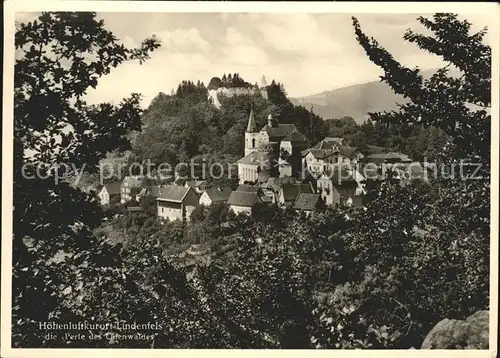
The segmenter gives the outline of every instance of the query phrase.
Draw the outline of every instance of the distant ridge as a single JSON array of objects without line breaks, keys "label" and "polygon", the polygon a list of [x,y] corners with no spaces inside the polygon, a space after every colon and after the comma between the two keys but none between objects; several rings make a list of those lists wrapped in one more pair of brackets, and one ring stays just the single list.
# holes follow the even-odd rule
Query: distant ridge
[{"label": "distant ridge", "polygon": [[[350,116],[354,118],[357,123],[362,123],[367,117],[367,112],[388,111],[397,109],[397,103],[403,104],[407,100],[399,95],[395,94],[388,85],[377,80],[370,82],[348,86],[308,96],[295,98],[290,98],[291,102],[296,105],[301,105],[309,109],[312,104],[314,113],[320,116],[324,119],[339,118],[346,116]],[[432,76],[437,69],[421,71],[425,78]],[[459,72],[456,70],[450,70],[451,75],[456,76]]]}]

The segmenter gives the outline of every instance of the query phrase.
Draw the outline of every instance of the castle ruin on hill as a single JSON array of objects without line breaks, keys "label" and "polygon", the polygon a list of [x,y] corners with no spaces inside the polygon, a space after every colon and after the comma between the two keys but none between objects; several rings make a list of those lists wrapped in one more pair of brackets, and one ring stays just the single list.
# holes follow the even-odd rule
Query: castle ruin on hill
[{"label": "castle ruin on hill", "polygon": [[255,83],[254,85],[243,86],[239,87],[230,87],[223,85],[221,80],[216,77],[212,78],[208,87],[208,98],[218,109],[222,106],[219,100],[220,95],[227,97],[230,97],[240,95],[255,95],[259,93],[263,98],[268,99],[267,87],[268,85],[265,76],[262,76],[260,84]]}]

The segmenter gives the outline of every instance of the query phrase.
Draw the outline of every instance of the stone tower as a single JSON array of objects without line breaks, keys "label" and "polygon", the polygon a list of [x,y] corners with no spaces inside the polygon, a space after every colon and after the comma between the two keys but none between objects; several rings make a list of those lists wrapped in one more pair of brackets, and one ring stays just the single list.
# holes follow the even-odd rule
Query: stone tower
[{"label": "stone tower", "polygon": [[258,151],[258,137],[259,133],[257,127],[254,115],[253,107],[252,106],[250,113],[247,126],[245,133],[245,156],[249,155],[250,153]]},{"label": "stone tower", "polygon": [[261,94],[264,99],[268,100],[268,96],[267,87],[268,85],[265,76],[263,75],[261,79],[261,84],[260,82],[259,90]]}]

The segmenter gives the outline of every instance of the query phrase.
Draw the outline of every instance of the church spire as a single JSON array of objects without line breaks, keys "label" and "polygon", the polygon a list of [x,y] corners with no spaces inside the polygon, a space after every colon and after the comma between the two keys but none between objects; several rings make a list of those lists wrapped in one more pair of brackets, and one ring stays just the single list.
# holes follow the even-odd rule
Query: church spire
[{"label": "church spire", "polygon": [[249,133],[255,133],[257,132],[257,128],[255,119],[254,115],[253,106],[252,104],[250,113],[247,127],[246,132]]}]

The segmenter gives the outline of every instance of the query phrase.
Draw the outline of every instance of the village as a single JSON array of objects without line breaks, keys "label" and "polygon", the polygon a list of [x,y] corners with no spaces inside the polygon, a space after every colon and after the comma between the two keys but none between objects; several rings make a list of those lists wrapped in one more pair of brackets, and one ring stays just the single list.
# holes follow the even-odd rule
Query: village
[{"label": "village", "polygon": [[[346,145],[343,138],[327,137],[317,144],[311,147],[309,140],[292,124],[279,123],[272,115],[268,116],[267,124],[259,130],[256,126],[253,107],[250,112],[245,133],[245,156],[237,161],[238,175],[238,185],[211,185],[209,181],[195,178],[183,178],[176,173],[175,181],[168,185],[146,185],[143,176],[127,176],[121,181],[104,184],[97,194],[102,207],[108,207],[113,203],[127,204],[133,202],[138,203],[143,196],[155,198],[157,215],[160,220],[174,220],[189,221],[191,214],[196,207],[202,205],[208,206],[214,203],[225,203],[236,215],[241,213],[252,215],[253,209],[258,205],[273,204],[281,208],[289,208],[309,215],[316,210],[329,206],[342,205],[361,207],[365,204],[367,192],[371,189],[380,189],[390,174],[391,180],[398,180],[401,185],[414,178],[423,179],[423,166],[404,154],[390,151],[386,148],[371,146],[362,149]],[[142,211],[139,205],[128,205],[128,211]]]}]

